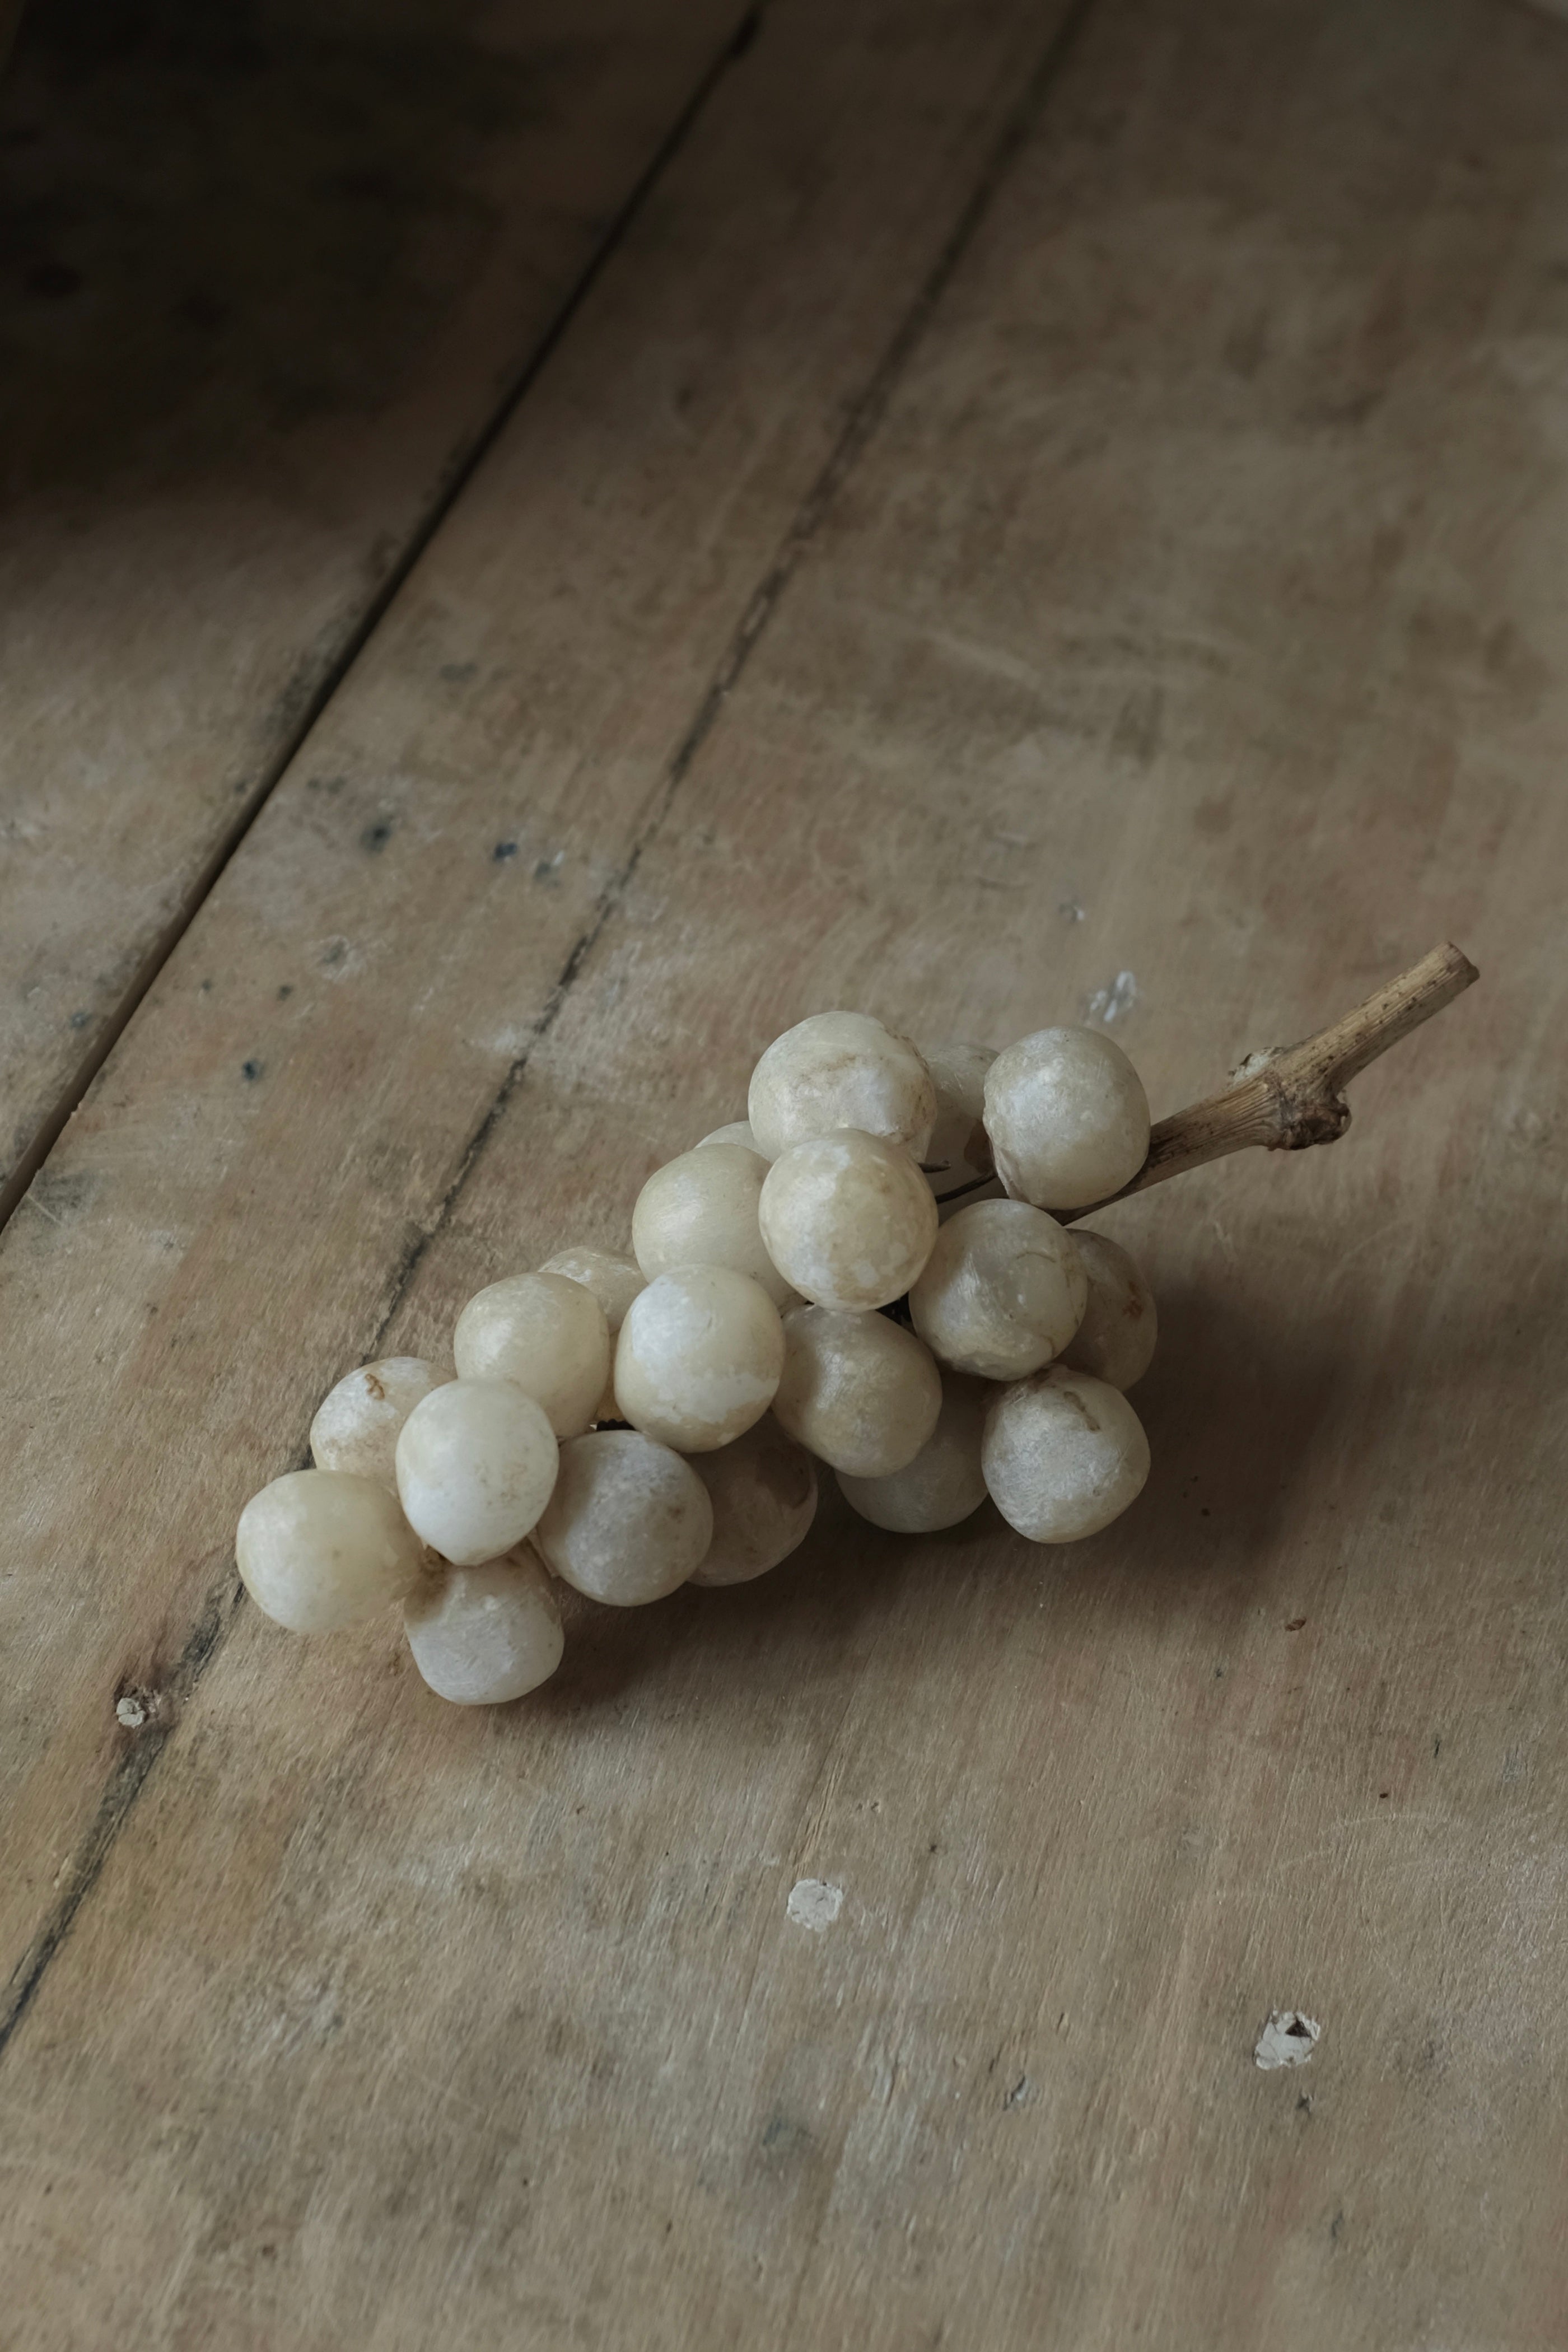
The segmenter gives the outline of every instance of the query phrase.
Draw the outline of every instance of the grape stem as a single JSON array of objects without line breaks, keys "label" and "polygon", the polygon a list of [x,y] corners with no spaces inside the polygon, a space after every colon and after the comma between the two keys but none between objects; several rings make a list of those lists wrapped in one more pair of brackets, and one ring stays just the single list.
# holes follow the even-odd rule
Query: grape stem
[{"label": "grape stem", "polygon": [[1349,1125],[1352,1114],[1341,1090],[1360,1070],[1449,1003],[1479,977],[1476,968],[1455,946],[1445,943],[1384,986],[1335,1024],[1297,1045],[1253,1054],[1235,1071],[1230,1087],[1155,1125],[1144,1165],[1121,1190],[1086,1208],[1058,1214],[1066,1224],[1187,1171],[1250,1146],[1293,1150],[1336,1140]]}]

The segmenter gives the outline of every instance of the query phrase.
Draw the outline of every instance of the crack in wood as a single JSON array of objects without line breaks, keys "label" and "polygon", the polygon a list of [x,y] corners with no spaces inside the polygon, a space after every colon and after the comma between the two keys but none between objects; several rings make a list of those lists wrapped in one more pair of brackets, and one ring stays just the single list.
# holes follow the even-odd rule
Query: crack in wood
[{"label": "crack in wood", "polygon": [[207,1595],[200,1614],[160,1693],[160,1705],[147,1712],[133,1738],[127,1744],[102,1792],[94,1819],[64,1868],[62,1891],[43,1925],[13,1971],[0,2002],[0,2056],[25,2016],[52,1959],[68,1937],[81,1906],[97,1882],[119,1832],[180,1718],[184,1704],[216,1654],[245,1595],[233,1570],[222,1588]]}]

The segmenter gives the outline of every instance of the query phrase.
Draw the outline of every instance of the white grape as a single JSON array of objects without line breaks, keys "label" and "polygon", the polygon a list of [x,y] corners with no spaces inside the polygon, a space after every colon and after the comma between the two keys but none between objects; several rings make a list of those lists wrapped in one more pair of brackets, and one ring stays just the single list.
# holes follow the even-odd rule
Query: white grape
[{"label": "white grape", "polygon": [[560,1274],[590,1288],[605,1313],[611,1342],[610,1360],[603,1387],[591,1418],[596,1423],[619,1418],[615,1402],[613,1373],[614,1343],[631,1301],[646,1286],[647,1278],[634,1258],[585,1246],[574,1246],[556,1253],[541,1265],[540,1272]]},{"label": "white grape", "polygon": [[424,1579],[404,1604],[404,1625],[409,1647],[422,1678],[437,1696],[458,1705],[504,1705],[540,1685],[557,1669],[564,1648],[560,1607],[545,1570],[525,1545],[501,1558],[470,1567],[447,1566]]},{"label": "white grape", "polygon": [[913,1326],[940,1361],[962,1371],[998,1381],[1022,1378],[1060,1352],[1079,1327],[1088,1296],[1088,1282],[1072,1237],[1046,1213],[1016,1200],[970,1203],[944,1223],[924,1269],[909,1292]]},{"label": "white grape", "polygon": [[777,1271],[764,1245],[759,1224],[758,1205],[769,1168],[762,1155],[742,1144],[711,1142],[697,1147],[656,1171],[642,1187],[633,1213],[633,1248],[643,1274],[650,1278],[682,1265],[700,1264],[727,1266],[759,1282],[779,1310],[800,1303],[799,1297]]},{"label": "white grape", "polygon": [[562,1249],[544,1261],[538,1271],[563,1276],[585,1287],[595,1296],[605,1314],[610,1337],[617,1334],[632,1299],[646,1286],[646,1276],[633,1257],[582,1245]]},{"label": "white grape", "polygon": [[987,1491],[981,1462],[982,1433],[986,1412],[995,1391],[989,1383],[950,1371],[942,1376],[942,1407],[932,1433],[905,1467],[879,1478],[859,1478],[837,1472],[837,1483],[846,1499],[860,1516],[879,1528],[900,1533],[931,1532],[950,1528],[971,1515],[984,1501]]},{"label": "white grape", "polygon": [[856,1129],[905,1146],[918,1160],[924,1157],[937,1109],[935,1088],[915,1046],[868,1014],[833,1011],[805,1019],[776,1039],[758,1061],[749,1088],[748,1115],[758,1149],[771,1160],[795,1144],[845,1128]]},{"label": "white grape", "polygon": [[920,1048],[936,1091],[937,1115],[924,1159],[928,1182],[939,1202],[956,1192],[972,1200],[979,1184],[994,1178],[994,1160],[984,1125],[984,1078],[996,1057],[995,1050],[956,1039]]},{"label": "white grape", "polygon": [[1110,1522],[1137,1497],[1151,1467],[1148,1441],[1136,1413],[1120,1391],[1085,1372],[1053,1365],[998,1391],[987,1413],[981,1453],[987,1487],[1003,1516],[1019,1533],[1038,1543],[1063,1543],[1089,1537]]},{"label": "white grape", "polygon": [[1157,1315],[1152,1293],[1129,1253],[1110,1238],[1095,1232],[1075,1229],[1072,1238],[1089,1282],[1086,1309],[1074,1338],[1061,1353],[1064,1363],[1089,1373],[1124,1391],[1141,1379],[1152,1361],[1157,1340]]},{"label": "white grape", "polygon": [[760,1150],[749,1118],[727,1123],[700,1139],[695,1149],[702,1149],[718,1144],[738,1144],[751,1150]]},{"label": "white grape", "polygon": [[812,1525],[818,1501],[817,1476],[814,1459],[798,1442],[787,1435],[771,1412],[728,1447],[692,1457],[691,1465],[708,1491],[714,1513],[711,1546],[690,1580],[699,1586],[723,1586],[751,1580],[773,1568],[801,1544]]},{"label": "white grape", "polygon": [[470,1567],[495,1559],[530,1534],[550,1497],[557,1475],[558,1452],[553,1431],[541,1405],[511,1381],[461,1378],[432,1391],[410,1413],[397,1439],[395,1456],[398,1490],[407,1519],[422,1539],[453,1564]]},{"label": "white grape", "polygon": [[616,1346],[613,1385],[620,1416],[644,1433],[685,1454],[710,1451],[732,1442],[761,1417],[773,1401],[785,1357],[784,1333],[777,1309],[759,1283],[725,1266],[698,1265],[674,1268],[651,1281],[628,1309]]},{"label": "white grape", "polygon": [[612,1355],[605,1313],[590,1286],[562,1273],[540,1271],[509,1277],[480,1290],[464,1307],[454,1330],[454,1356],[460,1379],[510,1381],[542,1406],[557,1438],[578,1433],[588,1427],[605,1386]]},{"label": "white grape", "polygon": [[1007,1047],[992,1065],[984,1085],[984,1122],[1007,1193],[1046,1210],[1075,1210],[1106,1199],[1132,1179],[1147,1157],[1150,1133],[1148,1101],[1136,1072],[1121,1049],[1104,1034],[1081,1026],[1042,1030]]},{"label": "white grape", "polygon": [[773,1163],[762,1190],[760,1214],[762,1234],[771,1259],[796,1291],[815,1304],[842,1311],[872,1310],[902,1296],[920,1274],[935,1243],[939,1223],[936,1203],[918,1166],[902,1147],[871,1134],[848,1129],[794,1145]]},{"label": "white grape", "polygon": [[395,1490],[395,1450],[397,1434],[413,1406],[447,1376],[422,1359],[396,1356],[365,1364],[339,1380],[321,1404],[310,1425],[310,1441],[314,1465],[321,1470],[350,1472],[373,1478]]},{"label": "white grape", "polygon": [[687,1580],[701,1561],[712,1539],[713,1512],[707,1490],[695,1470],[675,1452],[637,1431],[597,1431],[567,1442],[561,1449],[561,1475],[533,1540],[554,1574],[590,1598],[616,1606],[635,1606],[658,1600]]},{"label": "white grape", "polygon": [[882,1315],[837,1311],[815,1306],[795,1310],[784,1321],[785,1361],[774,1402],[775,1416],[787,1432],[820,1459],[852,1476],[879,1477],[905,1467],[931,1434],[941,1409],[942,1383],[928,1349],[914,1334]]},{"label": "white grape", "polygon": [[420,1541],[385,1486],[368,1476],[341,1471],[309,1469],[285,1474],[248,1501],[237,1524],[235,1558],[245,1587],[265,1615],[301,1634],[325,1631],[368,1617],[405,1597],[419,1579],[423,1558]]}]

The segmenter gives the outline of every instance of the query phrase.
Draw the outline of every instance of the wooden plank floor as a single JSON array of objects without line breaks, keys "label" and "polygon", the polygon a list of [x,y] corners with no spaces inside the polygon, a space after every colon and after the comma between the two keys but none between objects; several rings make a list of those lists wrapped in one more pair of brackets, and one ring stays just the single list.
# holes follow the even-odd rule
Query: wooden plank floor
[{"label": "wooden plank floor", "polygon": [[0,593],[7,651],[0,679],[0,1216],[4,1216],[416,550],[684,111],[700,101],[743,16],[738,0],[511,0],[481,10],[413,0],[393,17],[339,0],[302,12],[266,0],[238,19],[188,7],[100,14],[63,0],[36,0],[0,94]]},{"label": "wooden plank floor", "polygon": [[[1563,2341],[1564,2085],[1554,2026],[1564,1959],[1562,1210],[1568,321],[1562,305],[1568,29],[1496,0],[1103,0],[1052,23],[1020,0],[774,0],[312,730],[0,1238],[5,1517],[1,2249],[17,2346],[922,2346],[1397,2352]],[[294,1460],[327,1381],[379,1343],[440,1349],[468,1290],[571,1239],[620,1241],[642,1175],[738,1107],[758,1046],[807,1009],[861,1003],[917,1032],[1008,1035],[1099,1007],[1169,1109],[1253,1047],[1303,1032],[1444,935],[1477,957],[1483,986],[1357,1085],[1355,1128],[1331,1152],[1208,1169],[1116,1213],[1161,1293],[1163,1352],[1140,1394],[1156,1472],[1128,1518],[1060,1559],[1015,1541],[992,1516],[911,1546],[828,1504],[803,1554],[759,1586],[575,1620],[562,1675],[536,1702],[473,1718],[423,1691],[392,1626],[297,1643],[237,1602],[231,1523],[247,1493]],[[1265,2014],[1289,2005],[1323,2022],[1308,2068],[1264,2074],[1251,2055]],[[799,1876],[845,1891],[820,1935],[786,1916]]]}]

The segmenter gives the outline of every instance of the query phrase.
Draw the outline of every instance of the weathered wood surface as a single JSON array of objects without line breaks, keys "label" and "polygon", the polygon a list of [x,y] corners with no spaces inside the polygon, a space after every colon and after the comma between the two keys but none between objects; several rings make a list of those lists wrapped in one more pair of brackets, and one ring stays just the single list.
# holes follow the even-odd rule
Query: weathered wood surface
[{"label": "weathered wood surface", "polygon": [[[1036,9],[1005,0],[988,15],[888,0],[844,24],[825,5],[800,8],[768,31],[668,176],[230,866],[0,1242],[0,1327],[33,1334],[8,1403],[18,1439],[6,1466],[27,1551],[11,1554],[4,1635],[16,1703],[0,1716],[0,1754],[22,1865],[0,1885],[0,1949],[16,1954],[54,1906],[53,1878],[86,1834],[121,1752],[132,1784],[149,1743],[123,1741],[112,1712],[119,1682],[158,1689],[198,1665],[231,1575],[232,1500],[298,1453],[300,1404],[375,1338],[509,1088],[650,840],[700,721],[788,572],[790,537],[877,394],[885,353],[921,294],[1044,38]],[[36,1579],[71,1560],[58,1606],[38,1612]]]},{"label": "weathered wood surface", "polygon": [[[19,2343],[763,2346],[1527,2347],[1563,2339],[1562,1562],[1562,770],[1568,719],[1560,194],[1568,161],[1568,44],[1551,24],[1479,5],[1099,0],[927,302],[919,294],[1043,37],[1014,17],[780,8],[191,931],[0,1250],[5,1326],[38,1330],[5,1475],[17,1585],[8,1594],[9,1946],[68,1925],[5,2051],[5,2263]],[[248,1487],[292,1457],[324,1380],[372,1341],[438,1347],[467,1289],[567,1238],[616,1238],[653,1161],[734,1109],[756,1046],[805,1009],[864,1002],[916,1029],[995,1036],[1099,1005],[1171,1108],[1254,1048],[1305,1033],[1445,933],[1475,955],[1484,984],[1358,1083],[1352,1133],[1330,1151],[1209,1167],[1110,1213],[1157,1278],[1164,1340],[1140,1397],[1157,1468],[1126,1521],[1058,1559],[975,1523],[910,1546],[827,1509],[805,1555],[760,1586],[579,1621],[561,1678],[537,1703],[473,1720],[423,1693],[392,1627],[304,1645],[228,1607],[227,1528]],[[1324,2026],[1310,2067],[1267,2075],[1250,2055],[1266,2012],[1299,2004]],[[815,1935],[785,1916],[797,1876],[843,1887],[839,1919]],[[125,1684],[154,1704],[142,1732],[113,1726]]]},{"label": "weathered wood surface", "polygon": [[6,631],[0,707],[0,1216],[20,1184],[290,750],[311,711],[744,13],[738,0],[501,0],[499,5],[271,1],[217,12],[192,1],[120,12],[72,0],[36,0],[0,93],[0,606]]}]

